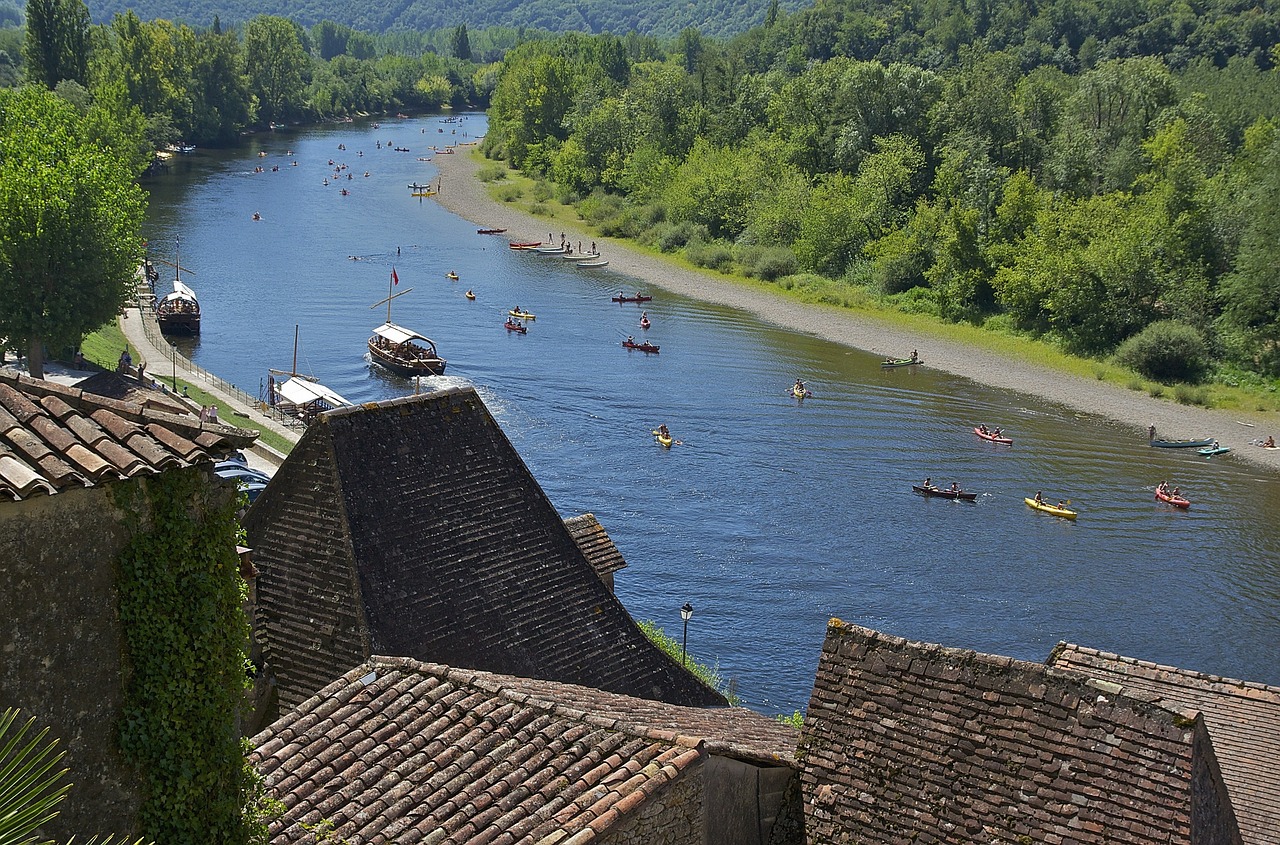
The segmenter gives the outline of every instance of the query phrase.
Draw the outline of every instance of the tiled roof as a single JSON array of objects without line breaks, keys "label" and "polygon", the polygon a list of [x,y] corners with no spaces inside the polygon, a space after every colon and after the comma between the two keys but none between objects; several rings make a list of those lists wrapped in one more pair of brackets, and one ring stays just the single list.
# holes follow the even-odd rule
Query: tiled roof
[{"label": "tiled roof", "polygon": [[125,377],[113,371],[103,370],[79,381],[74,386],[83,392],[145,406],[152,409],[175,414],[188,414],[191,410],[181,400],[168,393],[145,388],[133,377]]},{"label": "tiled roof", "polygon": [[0,495],[16,500],[148,474],[215,460],[231,450],[251,444],[257,433],[223,425],[203,423],[193,416],[170,414],[133,403],[97,396],[76,388],[0,371]]},{"label": "tiled roof", "polygon": [[809,842],[856,841],[863,844],[915,842],[1015,842],[1148,845],[1190,842],[1194,719],[1093,686],[1075,674],[1033,663],[908,641],[832,619],[826,637],[800,746],[806,827]]},{"label": "tiled roof", "polygon": [[705,753],[700,739],[665,730],[623,725],[508,691],[503,687],[510,679],[395,658],[378,658],[344,675],[254,738],[250,760],[264,776],[269,791],[287,808],[271,825],[272,843],[314,842],[316,825],[330,824],[333,840],[353,843],[523,843],[588,841],[636,818],[649,799],[701,763]]},{"label": "tiled roof", "polygon": [[599,575],[603,577],[627,567],[625,560],[594,514],[588,513],[563,520],[564,524],[588,561]]},{"label": "tiled roof", "polygon": [[342,672],[374,654],[387,654],[526,677],[538,677],[683,705],[722,706],[727,702],[651,644],[591,567],[566,525],[474,390],[457,389],[340,409],[322,415],[308,430],[244,519],[258,569],[259,635],[284,708],[297,705]]},{"label": "tiled roof", "polygon": [[1061,642],[1051,656],[1048,664],[1120,685],[1126,693],[1140,694],[1173,709],[1201,711],[1245,842],[1260,845],[1280,841],[1280,688],[1155,664]]}]

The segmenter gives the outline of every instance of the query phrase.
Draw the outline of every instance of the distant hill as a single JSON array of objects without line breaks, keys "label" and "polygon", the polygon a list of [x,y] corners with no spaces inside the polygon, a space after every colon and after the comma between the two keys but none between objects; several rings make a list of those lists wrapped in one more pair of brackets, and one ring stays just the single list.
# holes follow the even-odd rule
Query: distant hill
[{"label": "distant hill", "polygon": [[[108,23],[116,14],[131,9],[143,20],[164,19],[200,27],[209,25],[217,15],[223,25],[241,23],[261,14],[285,17],[309,27],[327,19],[376,35],[392,30],[420,31],[455,27],[464,23],[473,30],[496,26],[563,31],[623,34],[632,31],[661,38],[672,38],[690,26],[711,37],[730,37],[763,22],[769,0],[542,0],[477,0],[465,4],[440,0],[368,0],[352,3],[339,0],[137,0],[89,0],[90,12],[95,23]],[[807,4],[802,0],[779,2],[782,9],[792,10]]]}]

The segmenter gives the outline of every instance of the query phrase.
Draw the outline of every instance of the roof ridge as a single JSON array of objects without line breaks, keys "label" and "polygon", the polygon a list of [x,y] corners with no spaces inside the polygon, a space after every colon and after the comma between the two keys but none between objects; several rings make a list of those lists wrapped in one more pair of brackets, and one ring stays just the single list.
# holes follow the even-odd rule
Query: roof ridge
[{"label": "roof ridge", "polygon": [[[1064,652],[1073,651],[1116,663],[1171,673],[1184,677],[1218,685],[1261,691],[1274,695],[1280,703],[1280,687],[1258,682],[1234,678],[1143,660],[1064,641],[1060,641],[1050,654],[1049,661],[1053,661]],[[1072,669],[1077,672],[1082,670]]]}]

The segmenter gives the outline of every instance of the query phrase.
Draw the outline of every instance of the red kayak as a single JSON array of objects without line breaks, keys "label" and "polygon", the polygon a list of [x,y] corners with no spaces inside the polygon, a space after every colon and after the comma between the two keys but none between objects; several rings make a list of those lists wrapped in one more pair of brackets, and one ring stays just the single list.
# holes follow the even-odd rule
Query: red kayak
[{"label": "red kayak", "polygon": [[519,323],[509,320],[504,323],[506,329],[511,332],[517,332],[522,334],[527,333],[527,327]]},{"label": "red kayak", "polygon": [[997,436],[989,432],[984,432],[979,428],[975,427],[973,430],[976,435],[985,440],[992,442],[1008,445],[1012,445],[1012,439],[1004,436]]},{"label": "red kayak", "polygon": [[650,295],[645,295],[637,293],[637,294],[633,296],[621,295],[612,297],[612,302],[625,303],[639,303],[651,301],[654,298]]},{"label": "red kayak", "polygon": [[651,354],[659,354],[659,346],[646,342],[636,342],[628,340],[621,343],[624,348],[636,350]]},{"label": "red kayak", "polygon": [[1155,497],[1159,500],[1175,507],[1186,509],[1191,505],[1190,501],[1180,496],[1176,496],[1171,493],[1168,493],[1158,488],[1155,492]]},{"label": "red kayak", "polygon": [[509,242],[509,247],[514,250],[522,250],[531,249],[542,245],[541,242]]}]

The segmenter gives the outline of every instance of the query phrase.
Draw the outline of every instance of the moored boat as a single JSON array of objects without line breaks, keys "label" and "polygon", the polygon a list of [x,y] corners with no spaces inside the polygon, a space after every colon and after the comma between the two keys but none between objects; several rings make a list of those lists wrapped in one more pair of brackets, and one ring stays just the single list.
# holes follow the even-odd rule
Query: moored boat
[{"label": "moored boat", "polygon": [[1077,512],[1076,512],[1065,507],[1061,507],[1044,502],[1038,502],[1033,498],[1028,497],[1023,500],[1028,506],[1038,511],[1048,513],[1052,515],[1071,520],[1077,519]]},{"label": "moored boat", "polygon": [[625,303],[639,303],[651,301],[654,298],[650,295],[646,295],[638,293],[633,296],[629,296],[622,294],[612,297],[612,302]]},{"label": "moored boat", "polygon": [[559,246],[535,246],[528,248],[532,251],[538,254],[552,255],[557,254],[563,254],[568,252],[568,247],[564,245]]},{"label": "moored boat", "polygon": [[589,261],[599,259],[600,253],[572,252],[561,254],[560,259],[573,262]]},{"label": "moored boat", "polygon": [[269,406],[308,425],[319,414],[336,408],[350,406],[351,402],[319,382],[315,377],[297,373],[298,326],[295,327],[293,366],[289,371],[268,369],[266,400]]},{"label": "moored boat", "polygon": [[542,245],[542,242],[538,241],[536,242],[509,242],[509,248],[516,250],[531,250]]},{"label": "moored boat", "polygon": [[1230,447],[1220,446],[1214,440],[1214,444],[1207,447],[1198,449],[1197,454],[1207,457],[1224,454],[1231,451]]},{"label": "moored boat", "polygon": [[164,296],[156,303],[155,314],[161,332],[167,334],[195,335],[201,332],[201,314],[199,302],[194,291],[181,280],[181,273],[183,269],[180,264],[180,253],[175,240],[175,260],[173,264],[175,270],[174,291]]},{"label": "moored boat", "polygon": [[914,356],[909,358],[895,359],[886,359],[881,362],[882,368],[891,368],[904,367],[918,365],[923,363],[920,358]]},{"label": "moored boat", "polygon": [[971,501],[975,501],[978,494],[975,492],[959,490],[952,490],[931,485],[926,486],[913,484],[912,486],[914,491],[920,493],[926,497],[939,497],[954,500]]},{"label": "moored boat", "polygon": [[630,338],[621,342],[624,348],[636,350],[651,354],[659,354],[659,346],[648,342],[637,342]]},{"label": "moored boat", "polygon": [[991,431],[985,431],[980,427],[975,427],[973,430],[976,435],[985,440],[1006,445],[1012,445],[1012,439]]},{"label": "moored boat", "polygon": [[1164,448],[1199,448],[1212,446],[1214,442],[1214,438],[1205,438],[1197,440],[1177,440],[1155,439],[1150,440],[1149,445],[1153,447]]},{"label": "moored boat", "polygon": [[578,261],[573,265],[580,268],[599,268],[608,266],[609,261],[605,259],[598,259],[600,260],[582,261]]},{"label": "moored boat", "polygon": [[501,234],[506,232],[506,228],[479,228],[476,233],[481,234],[490,235],[497,234]]}]

